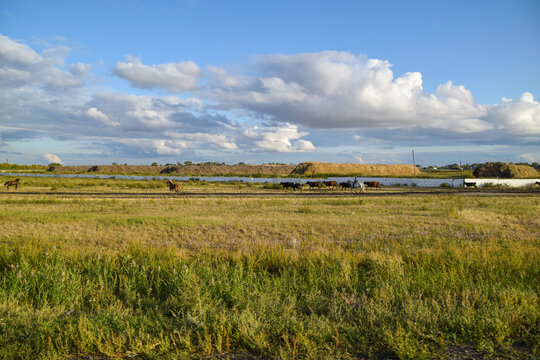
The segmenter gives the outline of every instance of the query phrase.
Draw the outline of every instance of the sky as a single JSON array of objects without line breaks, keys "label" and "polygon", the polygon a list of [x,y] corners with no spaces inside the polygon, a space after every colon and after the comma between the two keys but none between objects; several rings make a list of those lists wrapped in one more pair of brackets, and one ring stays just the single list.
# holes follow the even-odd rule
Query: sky
[{"label": "sky", "polygon": [[412,148],[419,166],[492,161],[540,162],[540,0],[398,1],[225,1],[213,0],[141,1],[42,1],[0,0],[0,162],[45,165],[56,161],[66,165],[175,163],[184,161],[238,163],[296,163],[307,161],[379,164],[412,163]]}]

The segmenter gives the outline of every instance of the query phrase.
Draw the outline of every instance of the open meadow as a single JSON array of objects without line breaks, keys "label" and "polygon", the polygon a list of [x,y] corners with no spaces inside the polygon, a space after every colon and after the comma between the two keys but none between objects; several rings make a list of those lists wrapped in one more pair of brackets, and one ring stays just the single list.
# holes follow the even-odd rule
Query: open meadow
[{"label": "open meadow", "polygon": [[[467,352],[472,358],[488,357],[534,359],[540,355],[540,197],[538,191],[523,193],[454,192],[423,194],[372,196],[330,190],[317,196],[289,196],[295,192],[264,188],[263,184],[183,182],[179,194],[170,195],[163,181],[27,178],[19,190],[0,191],[0,359],[86,359],[89,355],[103,358],[165,359],[210,358],[325,359],[394,358],[409,359],[456,358]],[[145,197],[145,193],[157,192],[163,196]],[[65,195],[45,194],[54,190]],[[396,191],[382,188],[381,193]],[[206,196],[182,196],[188,193]]]}]

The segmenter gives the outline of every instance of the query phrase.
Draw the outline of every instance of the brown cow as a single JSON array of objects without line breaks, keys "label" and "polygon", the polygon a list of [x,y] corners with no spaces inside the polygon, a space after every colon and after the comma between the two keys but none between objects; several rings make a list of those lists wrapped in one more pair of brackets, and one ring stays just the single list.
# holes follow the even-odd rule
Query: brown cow
[{"label": "brown cow", "polygon": [[16,191],[19,183],[19,179],[17,178],[18,179],[8,181],[4,183],[4,186],[7,186],[8,191],[10,187],[11,186],[15,186]]},{"label": "brown cow", "polygon": [[366,187],[367,188],[375,188],[380,190],[381,188],[380,182],[376,181],[368,181],[364,182],[364,184]]},{"label": "brown cow", "polygon": [[310,188],[320,188],[321,186],[321,182],[319,181],[309,181],[306,183],[309,187]]},{"label": "brown cow", "polygon": [[329,188],[336,188],[337,186],[337,182],[335,181],[323,181],[323,185],[324,185]]}]

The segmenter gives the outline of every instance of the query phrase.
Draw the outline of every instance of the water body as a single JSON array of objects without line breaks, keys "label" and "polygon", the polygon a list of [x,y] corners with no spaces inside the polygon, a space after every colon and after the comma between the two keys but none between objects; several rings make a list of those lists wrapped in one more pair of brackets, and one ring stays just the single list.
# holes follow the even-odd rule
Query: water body
[{"label": "water body", "polygon": [[[140,180],[165,180],[169,179],[173,181],[187,181],[191,179],[197,179],[201,181],[222,182],[229,182],[233,181],[257,183],[278,183],[283,181],[288,182],[300,182],[305,183],[308,181],[325,181],[327,180],[341,182],[345,182],[349,180],[354,180],[354,177],[333,177],[316,179],[294,178],[260,178],[240,177],[198,176],[200,177],[188,176],[143,176],[121,175],[83,174],[35,174],[9,173],[0,173],[0,176],[21,177],[39,177],[62,178],[80,178],[103,179],[117,179]],[[462,179],[431,179],[409,178],[390,178],[368,177],[357,177],[360,182],[369,181],[378,181],[384,186],[393,186],[397,185],[402,186],[439,187],[441,184],[446,183],[452,187],[461,187],[463,182]]]},{"label": "water body", "polygon": [[[220,182],[229,182],[233,181],[257,183],[267,183],[292,182],[323,181],[327,180],[340,182],[344,182],[355,179],[352,177],[333,177],[316,179],[294,178],[260,178],[240,177],[198,176],[200,177],[188,176],[143,176],[121,175],[81,174],[34,174],[16,173],[0,172],[0,176],[21,177],[39,177],[62,178],[80,178],[103,179],[153,180],[161,180],[186,181],[196,179],[201,181]],[[408,178],[363,177],[358,177],[358,181],[378,181],[384,186],[397,186],[440,187],[444,182],[451,187],[463,187],[463,179],[454,179],[450,178],[442,179]],[[540,181],[540,179],[466,179],[467,182],[474,182],[479,188],[486,184],[501,185],[512,187],[520,187],[530,185]]]}]

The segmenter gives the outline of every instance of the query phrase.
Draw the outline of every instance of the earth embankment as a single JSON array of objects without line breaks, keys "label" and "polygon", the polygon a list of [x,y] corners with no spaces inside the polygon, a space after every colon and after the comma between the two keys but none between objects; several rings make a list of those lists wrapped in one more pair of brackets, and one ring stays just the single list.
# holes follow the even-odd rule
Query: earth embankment
[{"label": "earth embankment", "polygon": [[177,165],[163,166],[159,165],[155,166],[149,165],[104,165],[82,166],[51,166],[47,171],[55,173],[96,173],[119,174],[150,174],[154,175],[163,174],[167,174],[179,176],[287,176],[295,167],[295,165],[227,165],[223,164],[211,165],[200,164],[196,165]]},{"label": "earth embankment", "polygon": [[292,170],[291,175],[314,176],[382,176],[399,177],[419,175],[420,174],[420,170],[412,165],[401,164],[393,165],[380,164],[374,165],[367,164],[337,163],[311,162],[303,162],[296,166],[296,168]]}]

